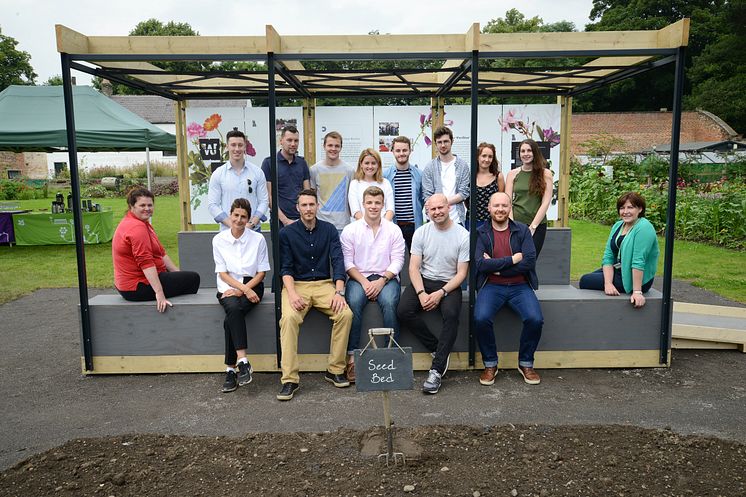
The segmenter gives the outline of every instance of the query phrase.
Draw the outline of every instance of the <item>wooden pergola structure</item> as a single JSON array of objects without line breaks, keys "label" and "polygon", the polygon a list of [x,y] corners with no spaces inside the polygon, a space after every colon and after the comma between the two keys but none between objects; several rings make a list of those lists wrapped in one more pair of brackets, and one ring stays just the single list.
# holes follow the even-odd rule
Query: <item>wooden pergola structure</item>
[{"label": "wooden pergola structure", "polygon": [[[471,150],[477,148],[477,110],[479,97],[518,95],[555,95],[561,105],[561,151],[559,189],[559,226],[568,225],[569,167],[572,102],[573,96],[670,64],[675,64],[669,195],[664,266],[663,307],[660,335],[660,362],[666,364],[671,325],[671,283],[678,155],[685,51],[689,35],[689,19],[683,19],[657,31],[574,32],[483,34],[477,22],[462,34],[358,35],[281,35],[269,24],[263,36],[197,36],[191,37],[87,36],[61,25],[56,26],[57,48],[61,56],[69,147],[84,353],[87,369],[92,369],[87,285],[81,224],[80,195],[70,72],[74,69],[175,100],[180,191],[188,190],[188,172],[186,164],[186,101],[194,99],[269,98],[270,150],[277,150],[274,124],[278,99],[303,99],[306,150],[314,150],[313,122],[316,99],[337,97],[430,98],[433,114],[433,128],[442,122],[445,97],[468,97],[471,101]],[[262,70],[220,69],[216,62],[260,62]],[[154,64],[161,62],[202,62],[204,69],[164,69]],[[278,261],[276,202],[272,207],[274,261]],[[276,155],[271,156],[273,198],[277,198]],[[389,61],[374,69],[360,69],[356,61]],[[190,217],[188,200],[182,197],[181,210],[183,223]],[[470,304],[474,305],[475,273],[470,274]],[[476,157],[472,154],[472,190],[475,186]],[[530,66],[512,63],[521,60],[540,61]],[[280,299],[276,299],[276,314],[279,322]]]}]

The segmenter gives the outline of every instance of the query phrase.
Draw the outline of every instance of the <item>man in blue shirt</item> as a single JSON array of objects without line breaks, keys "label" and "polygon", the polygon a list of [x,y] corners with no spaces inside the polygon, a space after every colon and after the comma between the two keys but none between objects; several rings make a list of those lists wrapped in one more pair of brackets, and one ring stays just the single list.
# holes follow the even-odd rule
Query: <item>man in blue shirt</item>
[{"label": "man in blue shirt", "polygon": [[249,202],[252,209],[252,216],[246,226],[250,229],[259,231],[261,218],[266,216],[269,206],[269,197],[263,173],[257,166],[246,160],[245,155],[246,139],[244,133],[235,128],[226,134],[229,161],[217,168],[212,174],[210,178],[208,193],[208,209],[212,217],[219,225],[221,231],[230,228],[230,221],[229,214],[231,205],[236,198],[246,198]]},{"label": "man in blue shirt", "polygon": [[[289,125],[282,129],[280,137],[280,149],[277,153],[278,185],[278,216],[282,226],[286,226],[299,219],[299,213],[296,207],[296,201],[301,190],[310,188],[310,177],[309,168],[304,158],[296,154],[299,146],[299,132],[295,126]],[[266,187],[270,195],[270,206],[272,201],[271,194],[271,188],[272,176],[270,168],[270,157],[266,157],[261,165],[266,181]]]},{"label": "man in blue shirt", "polygon": [[330,353],[325,379],[340,388],[350,386],[344,374],[346,363],[346,349],[353,313],[347,306],[344,295],[345,275],[344,261],[338,232],[334,225],[316,218],[318,206],[316,190],[304,189],[298,194],[297,207],[300,217],[300,222],[291,223],[280,231],[280,268],[283,285],[282,296],[282,315],[280,322],[282,388],[276,399],[286,401],[292,399],[295,392],[299,387],[299,367],[297,355],[299,329],[308,311],[313,307],[328,316],[332,323]]}]

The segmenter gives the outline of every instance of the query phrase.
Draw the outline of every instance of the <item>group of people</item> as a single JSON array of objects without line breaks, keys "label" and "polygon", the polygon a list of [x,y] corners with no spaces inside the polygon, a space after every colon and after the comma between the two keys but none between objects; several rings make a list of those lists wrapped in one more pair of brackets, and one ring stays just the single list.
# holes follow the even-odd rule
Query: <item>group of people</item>
[{"label": "group of people", "polygon": [[[439,391],[458,332],[462,301],[462,286],[468,275],[470,261],[477,275],[476,336],[485,366],[478,381],[485,386],[494,384],[498,360],[493,317],[506,304],[520,316],[523,324],[517,368],[527,384],[538,384],[541,378],[534,368],[534,355],[541,337],[543,317],[535,291],[539,287],[535,267],[546,233],[546,214],[553,191],[552,175],[535,141],[526,139],[519,148],[521,166],[504,175],[499,170],[494,145],[483,143],[478,147],[476,252],[470,253],[470,236],[465,227],[470,186],[470,165],[452,153],[453,133],[443,126],[433,132],[438,156],[422,169],[409,163],[412,142],[402,135],[391,142],[395,165],[383,171],[380,154],[369,147],[361,152],[356,169],[341,160],[342,136],[333,131],[323,138],[324,158],[310,168],[297,152],[300,138],[295,126],[282,129],[277,160],[280,260],[276,262],[282,281],[280,330],[282,385],[277,400],[291,400],[299,387],[298,335],[307,312],[314,307],[333,322],[325,379],[341,389],[356,381],[353,353],[360,345],[363,311],[368,302],[379,305],[384,327],[392,328],[397,339],[403,328],[412,332],[433,357],[422,391],[432,395]],[[234,129],[227,134],[228,161],[213,172],[208,193],[209,210],[221,229],[212,241],[217,281],[217,298],[227,314],[224,321],[226,376],[222,391],[229,392],[252,381],[252,369],[247,356],[247,333],[244,316],[263,298],[265,272],[270,270],[266,240],[257,232],[271,205],[270,157],[264,160],[261,169],[246,160],[244,133]],[[153,213],[153,194],[139,187],[128,194],[129,211],[116,230],[112,245],[116,287],[126,300],[156,300],[158,312],[165,312],[171,296],[198,292],[199,274],[179,270],[166,255],[149,221]],[[602,268],[580,279],[580,287],[603,290],[610,295],[629,293],[633,306],[642,307],[656,271],[658,248],[654,227],[644,218],[645,204],[641,196],[629,192],[616,203],[621,220],[613,226],[602,262]],[[441,328],[436,336],[422,317],[435,309],[441,316]],[[400,272],[404,270],[405,250],[409,250],[409,285],[401,289]]]}]

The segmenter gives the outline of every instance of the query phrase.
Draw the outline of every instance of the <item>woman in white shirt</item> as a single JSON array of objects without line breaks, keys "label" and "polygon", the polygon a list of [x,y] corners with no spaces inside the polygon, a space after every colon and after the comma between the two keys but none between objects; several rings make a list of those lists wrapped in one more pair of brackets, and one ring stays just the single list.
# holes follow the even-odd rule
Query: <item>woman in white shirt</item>
[{"label": "woman in white shirt", "polygon": [[217,297],[227,314],[224,321],[226,378],[222,391],[229,392],[236,390],[237,386],[242,386],[251,382],[253,370],[246,355],[247,343],[247,331],[244,317],[263,298],[265,272],[270,269],[266,242],[262,234],[245,228],[251,216],[251,206],[246,198],[238,198],[232,202],[229,216],[230,220],[230,229],[221,232],[213,238],[213,253],[217,278]]},{"label": "woman in white shirt", "polygon": [[393,219],[394,215],[394,192],[388,179],[383,178],[381,157],[379,153],[371,148],[366,148],[361,153],[358,160],[358,165],[353,179],[350,184],[348,195],[350,210],[353,220],[361,219],[363,216],[363,207],[362,209],[364,191],[371,186],[376,186],[382,189],[384,193],[384,217],[389,221]]}]

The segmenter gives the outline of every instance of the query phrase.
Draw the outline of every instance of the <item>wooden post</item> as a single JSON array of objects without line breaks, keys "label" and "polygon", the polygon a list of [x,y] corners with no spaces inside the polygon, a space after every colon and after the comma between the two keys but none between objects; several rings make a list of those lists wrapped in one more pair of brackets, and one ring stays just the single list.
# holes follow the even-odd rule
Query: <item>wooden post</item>
[{"label": "wooden post", "polygon": [[570,161],[571,153],[570,149],[572,102],[572,97],[566,96],[560,96],[557,101],[561,106],[561,124],[560,147],[559,181],[558,188],[558,219],[554,226],[563,227],[569,227],[569,195],[570,173]]},{"label": "wooden post", "polygon": [[434,158],[438,155],[437,148],[435,144],[435,139],[433,133],[436,128],[443,125],[444,121],[444,113],[445,97],[431,97],[431,114],[432,118],[431,127],[431,157]]},{"label": "wooden post", "polygon": [[183,231],[190,231],[194,229],[191,219],[189,179],[189,174],[187,158],[188,151],[187,146],[186,123],[185,113],[186,105],[186,101],[175,101],[174,104],[176,129],[175,129],[177,148],[177,154],[179,198],[181,229]]},{"label": "wooden post", "polygon": [[316,147],[315,124],[316,98],[305,98],[303,105],[303,124],[304,132],[303,136],[304,146],[304,157],[307,163],[313,165],[316,161]]}]

